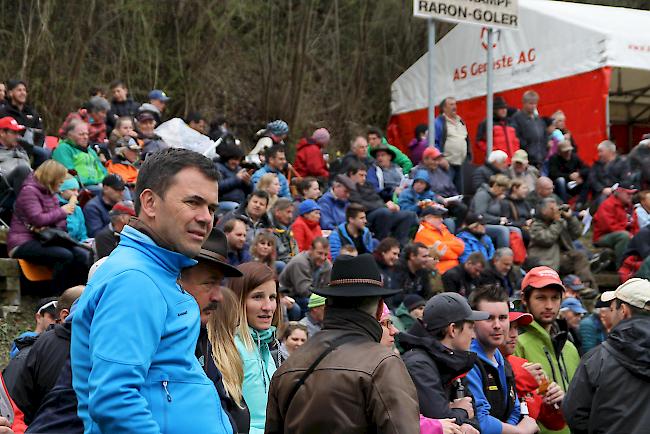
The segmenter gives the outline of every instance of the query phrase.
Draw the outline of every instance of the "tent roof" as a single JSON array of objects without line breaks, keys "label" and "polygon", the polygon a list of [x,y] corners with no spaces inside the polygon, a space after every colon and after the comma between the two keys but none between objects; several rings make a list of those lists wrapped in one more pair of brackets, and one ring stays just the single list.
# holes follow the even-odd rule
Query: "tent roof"
[{"label": "tent roof", "polygon": [[[519,30],[494,30],[496,45],[493,51],[495,61],[506,58],[506,63],[498,67],[494,74],[494,91],[498,92],[575,75],[607,66],[650,71],[650,12],[627,8],[599,6],[547,0],[519,0],[520,16]],[[486,32],[482,27],[468,24],[459,24],[436,44],[435,59],[435,84],[434,93],[439,101],[445,96],[453,95],[460,100],[486,95],[486,70],[479,65],[486,63]],[[424,108],[428,105],[427,72],[427,54],[425,54],[393,83],[391,110],[394,115]]]}]

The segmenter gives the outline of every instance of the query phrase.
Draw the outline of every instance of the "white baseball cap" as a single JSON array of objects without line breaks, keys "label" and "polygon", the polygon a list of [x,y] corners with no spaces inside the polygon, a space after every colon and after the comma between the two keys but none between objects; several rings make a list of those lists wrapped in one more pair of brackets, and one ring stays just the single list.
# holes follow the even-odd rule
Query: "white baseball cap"
[{"label": "white baseball cap", "polygon": [[604,292],[601,296],[601,301],[606,302],[610,302],[615,299],[617,299],[637,308],[642,309],[646,309],[647,304],[650,303],[650,280],[639,278],[633,278],[628,280],[617,288],[616,290]]}]

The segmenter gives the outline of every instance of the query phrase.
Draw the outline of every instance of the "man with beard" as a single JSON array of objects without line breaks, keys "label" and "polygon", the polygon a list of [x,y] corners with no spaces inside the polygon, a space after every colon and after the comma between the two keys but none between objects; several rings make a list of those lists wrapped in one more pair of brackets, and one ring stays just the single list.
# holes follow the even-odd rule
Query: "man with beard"
[{"label": "man with beard", "polygon": [[[544,373],[549,377],[547,382],[555,382],[566,392],[580,360],[577,349],[569,339],[568,328],[565,321],[557,319],[561,304],[562,296],[565,289],[556,271],[548,267],[542,266],[533,268],[527,273],[522,282],[523,303],[529,313],[533,316],[534,320],[530,325],[522,327],[523,334],[519,338],[515,353],[518,356],[526,359],[532,363],[539,363]],[[540,432],[545,433],[557,432],[551,430],[540,422]],[[569,429],[566,427],[558,432],[569,433]]]}]

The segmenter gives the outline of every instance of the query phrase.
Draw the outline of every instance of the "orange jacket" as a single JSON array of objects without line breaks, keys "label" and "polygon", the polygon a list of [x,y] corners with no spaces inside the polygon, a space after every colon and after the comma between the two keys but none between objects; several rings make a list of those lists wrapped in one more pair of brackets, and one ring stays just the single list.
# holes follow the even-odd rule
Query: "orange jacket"
[{"label": "orange jacket", "polygon": [[414,241],[423,243],[428,247],[432,247],[438,241],[437,251],[442,253],[439,255],[440,261],[436,267],[439,273],[442,274],[451,268],[459,264],[458,259],[465,249],[465,244],[461,239],[450,233],[446,226],[442,223],[440,229],[437,229],[426,221],[422,221],[415,236]]},{"label": "orange jacket", "polygon": [[120,176],[126,183],[131,184],[135,184],[137,179],[138,173],[138,169],[132,165],[119,163],[115,163],[111,160],[106,163],[106,167],[109,174],[115,174]]}]

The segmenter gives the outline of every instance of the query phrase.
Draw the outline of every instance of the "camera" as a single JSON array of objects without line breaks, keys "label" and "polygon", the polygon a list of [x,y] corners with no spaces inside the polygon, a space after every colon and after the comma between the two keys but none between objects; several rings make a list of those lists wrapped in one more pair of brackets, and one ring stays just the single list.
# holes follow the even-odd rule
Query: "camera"
[{"label": "camera", "polygon": [[560,205],[558,209],[559,209],[560,212],[566,212],[570,210],[570,206],[567,204],[562,204],[564,205]]}]

